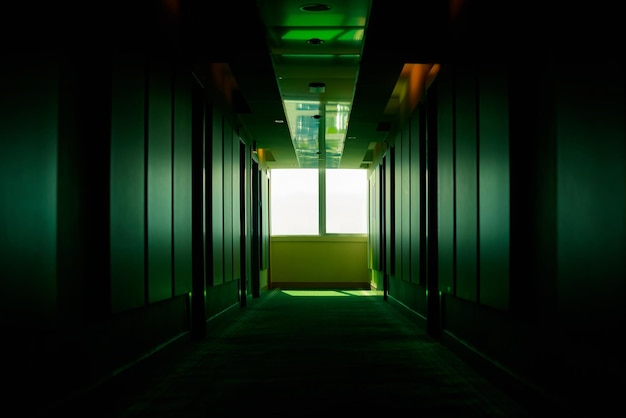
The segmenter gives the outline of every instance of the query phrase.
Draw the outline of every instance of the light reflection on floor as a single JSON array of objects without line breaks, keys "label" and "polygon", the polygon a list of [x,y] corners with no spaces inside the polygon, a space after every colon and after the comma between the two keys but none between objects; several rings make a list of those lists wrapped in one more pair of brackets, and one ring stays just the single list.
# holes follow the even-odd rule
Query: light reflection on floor
[{"label": "light reflection on floor", "polygon": [[308,297],[338,297],[361,296],[377,296],[382,295],[382,291],[377,290],[361,289],[352,290],[346,289],[326,290],[328,289],[319,289],[303,290],[300,289],[296,290],[280,290],[280,292],[286,294],[290,296],[295,296],[299,297],[303,296]]}]

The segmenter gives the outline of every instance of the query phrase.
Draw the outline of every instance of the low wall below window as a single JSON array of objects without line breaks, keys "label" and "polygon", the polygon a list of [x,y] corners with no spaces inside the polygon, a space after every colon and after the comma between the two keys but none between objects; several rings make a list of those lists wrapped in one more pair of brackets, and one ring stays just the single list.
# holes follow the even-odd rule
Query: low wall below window
[{"label": "low wall below window", "polygon": [[342,236],[304,236],[270,237],[270,288],[370,288],[370,273],[367,260],[367,236]]}]

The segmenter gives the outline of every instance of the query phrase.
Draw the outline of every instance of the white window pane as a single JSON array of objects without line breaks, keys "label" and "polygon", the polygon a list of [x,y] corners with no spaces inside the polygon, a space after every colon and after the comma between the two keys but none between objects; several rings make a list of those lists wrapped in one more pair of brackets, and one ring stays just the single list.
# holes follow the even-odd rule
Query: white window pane
[{"label": "white window pane", "polygon": [[318,222],[319,218],[318,169],[276,169],[271,171],[270,180],[270,235],[319,235]]},{"label": "white window pane", "polygon": [[367,171],[362,169],[328,169],[326,172],[326,233],[367,234],[367,214],[368,190]]}]

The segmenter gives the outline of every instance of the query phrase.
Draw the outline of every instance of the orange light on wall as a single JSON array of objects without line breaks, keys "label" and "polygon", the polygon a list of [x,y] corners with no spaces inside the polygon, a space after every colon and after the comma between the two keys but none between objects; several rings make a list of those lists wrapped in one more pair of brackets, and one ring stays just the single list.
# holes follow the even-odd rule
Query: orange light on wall
[{"label": "orange light on wall", "polygon": [[212,83],[213,88],[222,93],[227,103],[232,104],[233,100],[233,92],[239,88],[228,63],[210,63],[209,66],[211,71]]},{"label": "orange light on wall", "polygon": [[162,0],[162,5],[164,9],[171,17],[178,18],[180,14],[180,1],[178,0]]},{"label": "orange light on wall", "polygon": [[397,81],[391,96],[385,109],[385,113],[398,115],[402,117],[409,115],[423,98],[425,92],[434,80],[440,68],[440,64],[426,63],[406,63],[403,68]]}]

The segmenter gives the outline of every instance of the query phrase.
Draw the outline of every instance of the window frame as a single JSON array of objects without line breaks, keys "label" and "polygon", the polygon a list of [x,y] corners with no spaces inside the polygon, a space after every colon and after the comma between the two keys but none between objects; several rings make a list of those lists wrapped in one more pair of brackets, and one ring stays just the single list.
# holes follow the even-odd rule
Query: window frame
[{"label": "window frame", "polygon": [[[308,169],[304,168],[288,169],[277,169],[269,169],[270,192],[268,198],[270,203],[269,212],[270,226],[269,230],[271,237],[287,237],[292,236],[296,237],[301,236],[315,237],[334,236],[366,236],[369,229],[368,215],[369,211],[369,179],[367,175],[367,170],[363,169],[357,169],[363,171],[366,180],[364,189],[365,197],[364,202],[365,206],[365,232],[333,232],[329,233],[327,230],[326,197],[326,173],[328,169],[324,168]],[[317,197],[318,207],[317,234],[276,234],[272,232],[272,218],[274,212],[272,208],[272,172],[280,171],[293,170],[316,170],[318,174],[317,179],[318,193]],[[355,169],[349,169],[333,168],[329,170],[357,170]]]}]

